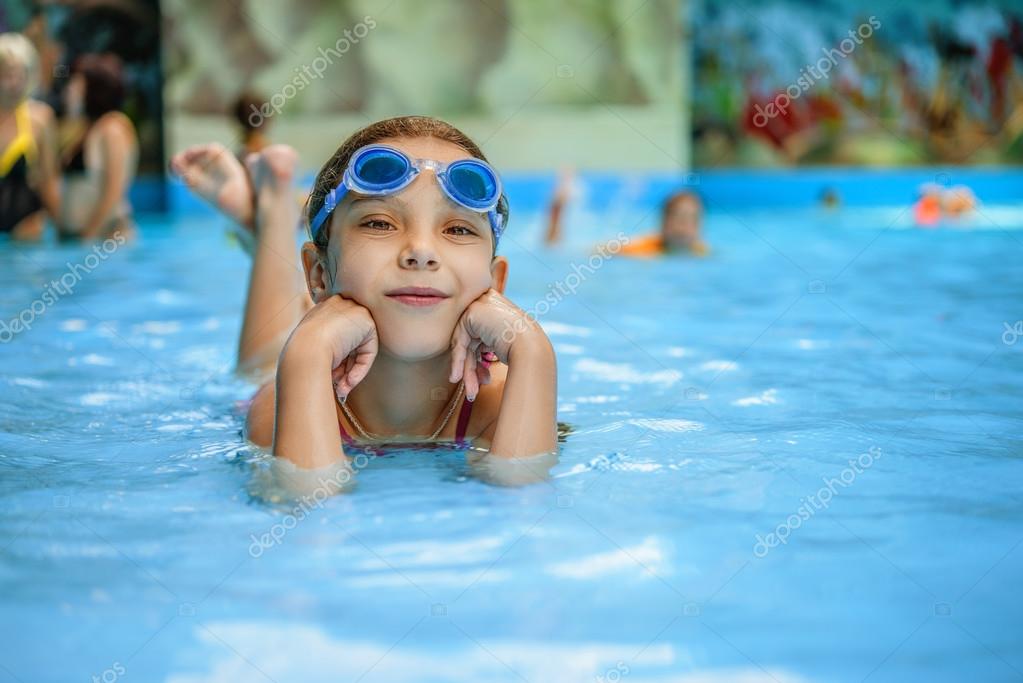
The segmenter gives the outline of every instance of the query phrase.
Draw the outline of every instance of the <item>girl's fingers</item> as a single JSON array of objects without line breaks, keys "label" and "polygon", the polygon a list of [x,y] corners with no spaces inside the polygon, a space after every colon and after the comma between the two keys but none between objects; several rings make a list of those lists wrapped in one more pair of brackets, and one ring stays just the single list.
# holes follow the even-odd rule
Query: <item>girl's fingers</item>
[{"label": "girl's fingers", "polygon": [[451,371],[449,374],[449,382],[455,383],[461,379],[467,352],[467,347],[471,340],[460,320],[456,326],[452,338],[452,360]]},{"label": "girl's fingers", "polygon": [[476,372],[477,368],[476,355],[474,350],[465,354],[463,378],[465,389],[465,394],[469,401],[474,401],[479,391],[479,384],[478,377]]},{"label": "girl's fingers", "polygon": [[347,392],[345,388],[344,379],[348,372],[348,357],[332,370],[332,379],[336,395],[338,399],[344,401],[347,396]]},{"label": "girl's fingers", "polygon": [[452,366],[449,375],[449,382],[453,383],[457,382],[461,379],[465,357],[465,350],[464,346],[460,344],[456,344],[452,350]]},{"label": "girl's fingers", "polygon": [[359,384],[364,379],[368,373],[372,364],[373,358],[357,358],[352,369],[347,376],[347,383],[353,388]]},{"label": "girl's fingers", "polygon": [[336,392],[340,400],[344,401],[350,393],[367,375],[377,355],[377,346],[375,338],[365,340],[362,345],[349,354],[334,372]]}]

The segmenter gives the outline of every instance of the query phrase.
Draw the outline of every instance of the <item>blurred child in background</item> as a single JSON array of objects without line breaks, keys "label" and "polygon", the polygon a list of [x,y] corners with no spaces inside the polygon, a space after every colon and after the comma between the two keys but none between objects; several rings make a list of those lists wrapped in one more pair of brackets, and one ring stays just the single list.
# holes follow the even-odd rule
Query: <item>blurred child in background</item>
[{"label": "blurred child in background", "polygon": [[[662,205],[662,217],[660,229],[657,233],[630,238],[628,242],[621,245],[617,254],[636,257],[652,257],[670,253],[703,256],[709,254],[709,247],[701,240],[703,203],[697,194],[689,190],[680,190],[668,197]],[[561,237],[562,214],[571,196],[573,177],[571,171],[564,171],[561,177],[549,210],[548,227],[545,240],[548,245],[558,242]]]}]

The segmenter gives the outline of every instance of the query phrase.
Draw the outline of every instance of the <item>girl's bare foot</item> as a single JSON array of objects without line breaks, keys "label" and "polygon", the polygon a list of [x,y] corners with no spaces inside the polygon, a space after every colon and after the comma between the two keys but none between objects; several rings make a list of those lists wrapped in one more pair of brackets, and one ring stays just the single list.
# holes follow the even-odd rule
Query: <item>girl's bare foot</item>
[{"label": "girl's bare foot", "polygon": [[264,148],[261,152],[248,155],[245,162],[257,200],[263,192],[281,193],[290,191],[298,159],[296,151],[290,146],[282,144],[275,144]]},{"label": "girl's bare foot", "polygon": [[250,230],[254,229],[254,195],[245,168],[227,148],[216,143],[193,146],[174,156],[171,161],[171,169],[183,179],[187,186],[200,197],[240,225]]},{"label": "girl's bare foot", "polygon": [[[297,152],[289,145],[275,144],[264,148],[261,152],[248,155],[245,162],[252,189],[255,194],[258,214],[260,209],[276,202],[293,202],[292,187],[298,160]],[[295,226],[288,226],[291,230]],[[262,226],[257,226],[257,231]]]}]

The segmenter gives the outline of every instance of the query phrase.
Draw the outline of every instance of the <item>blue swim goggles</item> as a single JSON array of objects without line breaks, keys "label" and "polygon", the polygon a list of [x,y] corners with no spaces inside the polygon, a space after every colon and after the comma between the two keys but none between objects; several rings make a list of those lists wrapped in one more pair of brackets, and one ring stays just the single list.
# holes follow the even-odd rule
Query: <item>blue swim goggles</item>
[{"label": "blue swim goggles", "polygon": [[463,159],[447,164],[432,160],[411,158],[398,149],[384,145],[375,144],[362,147],[353,154],[338,186],[327,194],[323,205],[310,223],[310,231],[314,240],[324,224],[349,191],[368,196],[378,196],[395,194],[405,188],[425,169],[432,169],[444,193],[457,204],[478,213],[486,214],[490,221],[496,244],[504,228],[502,217],[497,210],[502,194],[501,180],[490,165],[479,159]]}]

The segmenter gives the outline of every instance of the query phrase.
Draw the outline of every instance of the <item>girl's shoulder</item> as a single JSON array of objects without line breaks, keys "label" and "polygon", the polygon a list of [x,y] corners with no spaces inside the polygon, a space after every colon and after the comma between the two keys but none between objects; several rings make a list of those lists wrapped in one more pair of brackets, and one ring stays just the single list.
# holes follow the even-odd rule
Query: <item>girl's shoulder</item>
[{"label": "girl's shoulder", "polygon": [[263,384],[252,398],[249,403],[246,419],[245,432],[246,438],[257,446],[268,448],[272,445],[275,414],[275,396],[276,392],[275,381],[271,379]]}]

